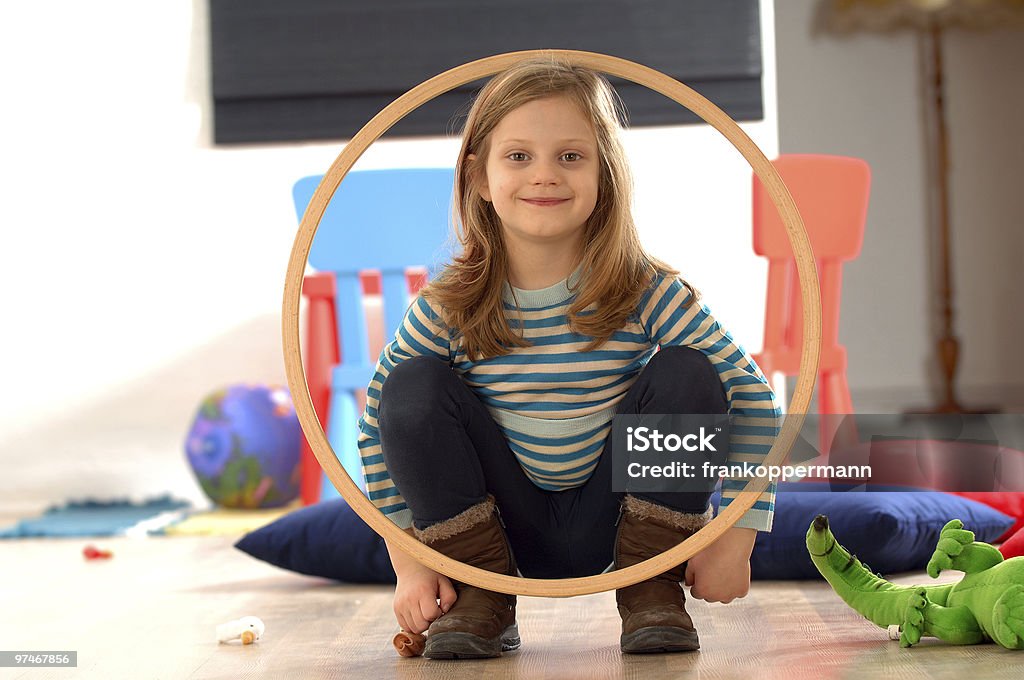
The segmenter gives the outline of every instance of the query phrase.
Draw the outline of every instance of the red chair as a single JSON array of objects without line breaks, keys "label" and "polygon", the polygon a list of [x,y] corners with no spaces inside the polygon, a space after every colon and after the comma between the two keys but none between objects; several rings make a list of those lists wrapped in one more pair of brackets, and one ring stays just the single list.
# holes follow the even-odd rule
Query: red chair
[{"label": "red chair", "polygon": [[[335,306],[336,290],[335,277],[331,271],[305,275],[301,292],[307,301],[305,350],[303,354],[305,374],[311,400],[322,429],[326,432],[331,389],[331,369],[340,362],[339,344],[337,340]],[[313,453],[307,439],[303,436],[301,445],[300,470],[300,495],[305,505],[316,503],[320,496],[322,470]]]},{"label": "red chair", "polygon": [[[375,363],[385,339],[393,338],[404,317],[411,298],[449,254],[450,206],[455,173],[452,168],[423,168],[415,169],[366,170],[349,173],[334,194],[321,219],[310,250],[309,265],[319,273],[305,278],[302,294],[309,300],[304,368],[313,405],[332,450],[352,480],[374,499],[376,480],[364,480],[357,445],[357,420],[365,405],[365,389],[374,374]],[[338,495],[305,442],[301,462],[301,496],[306,505]],[[293,200],[300,220],[322,177],[302,177],[293,187]]]},{"label": "red chair", "polygon": [[[823,415],[854,413],[847,380],[847,354],[838,337],[841,296],[842,262],[858,257],[861,248],[870,191],[870,168],[864,160],[849,157],[803,154],[783,154],[772,162],[792,195],[802,217],[817,264],[822,304],[822,340],[818,376],[818,412]],[[755,175],[753,182],[753,243],[756,254],[769,258],[769,265],[763,350],[753,357],[770,381],[775,374],[797,375],[802,344],[802,303],[794,256],[785,228],[772,201]],[[820,452],[828,452],[835,438],[837,423],[822,418],[819,436]],[[785,400],[784,387],[777,390]]]},{"label": "red chair", "polygon": [[[307,300],[305,334],[304,369],[312,403],[322,429],[327,432],[331,402],[333,368],[341,363],[336,312],[336,280],[333,272],[317,272],[304,276],[302,294]],[[300,494],[305,506],[319,502],[328,482],[307,440],[304,436],[301,445],[301,471]],[[385,329],[379,306],[369,305],[366,319],[370,351],[375,357],[383,346]],[[359,277],[363,296],[378,297],[383,293],[380,271],[369,270],[360,273]],[[413,296],[426,285],[428,278],[425,269],[412,267],[406,274],[409,291]],[[361,411],[365,404],[365,391],[361,391],[357,409]]]}]

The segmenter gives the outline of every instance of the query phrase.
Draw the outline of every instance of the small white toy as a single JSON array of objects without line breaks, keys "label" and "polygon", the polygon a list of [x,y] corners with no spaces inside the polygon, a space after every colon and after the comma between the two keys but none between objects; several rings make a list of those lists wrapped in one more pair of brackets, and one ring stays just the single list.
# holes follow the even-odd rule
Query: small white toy
[{"label": "small white toy", "polygon": [[227,643],[239,639],[243,645],[249,645],[260,639],[265,631],[265,624],[257,617],[251,615],[216,626],[216,631],[218,643]]}]

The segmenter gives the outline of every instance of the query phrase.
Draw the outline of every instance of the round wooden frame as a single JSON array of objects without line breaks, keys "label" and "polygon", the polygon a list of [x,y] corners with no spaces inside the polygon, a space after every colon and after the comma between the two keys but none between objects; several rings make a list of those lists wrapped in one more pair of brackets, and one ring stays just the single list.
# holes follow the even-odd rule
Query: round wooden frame
[{"label": "round wooden frame", "polygon": [[416,86],[383,109],[352,138],[323,177],[304,214],[290,255],[283,301],[283,341],[287,378],[301,426],[319,463],[347,502],[377,533],[430,568],[455,579],[497,592],[531,596],[566,597],[595,593],[628,586],[658,575],[681,563],[714,542],[748,510],[768,485],[768,478],[752,479],[738,497],[704,528],[674,548],[634,566],[594,576],[562,579],[535,579],[496,574],[453,560],[421,543],[385,517],[358,488],[341,465],[328,442],[315,413],[304,376],[299,337],[299,313],[302,282],[312,241],[328,204],[341,181],[369,146],[394,124],[427,101],[454,88],[497,73],[528,57],[555,57],[646,86],[678,102],[718,130],[743,155],[765,187],[784,221],[795,255],[803,304],[803,344],[798,380],[782,429],[763,464],[779,465],[792,449],[809,404],[819,359],[821,336],[820,297],[814,258],[804,226],[791,196],[772,164],[733,120],[697,92],[660,72],[628,60],[597,53],[563,50],[532,50],[495,55],[455,67]]}]

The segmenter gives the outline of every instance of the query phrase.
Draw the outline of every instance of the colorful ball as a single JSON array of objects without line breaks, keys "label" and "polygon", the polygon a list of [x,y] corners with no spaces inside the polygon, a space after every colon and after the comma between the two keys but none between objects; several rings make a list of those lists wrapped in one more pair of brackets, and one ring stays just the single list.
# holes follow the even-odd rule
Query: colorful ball
[{"label": "colorful ball", "polygon": [[267,508],[283,506],[299,496],[301,429],[289,392],[283,387],[269,386],[235,385],[211,393],[201,403],[185,443],[186,456],[201,487],[214,503],[230,508]]}]

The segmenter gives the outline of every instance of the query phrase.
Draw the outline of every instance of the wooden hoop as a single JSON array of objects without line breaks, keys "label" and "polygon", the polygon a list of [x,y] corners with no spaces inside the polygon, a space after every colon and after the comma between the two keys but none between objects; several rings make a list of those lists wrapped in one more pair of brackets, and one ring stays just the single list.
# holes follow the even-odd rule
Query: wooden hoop
[{"label": "wooden hoop", "polygon": [[299,336],[299,313],[302,282],[312,241],[329,201],[349,170],[375,140],[406,115],[433,98],[466,83],[495,74],[526,58],[553,57],[641,84],[678,102],[718,130],[743,155],[767,190],[783,220],[794,251],[803,303],[803,345],[798,379],[786,419],[763,465],[778,465],[786,458],[797,437],[809,404],[818,365],[821,337],[820,296],[814,258],[803,223],[793,200],[777,172],[757,146],[724,112],[687,86],[655,70],[627,60],[597,53],[565,50],[531,50],[496,55],[458,66],[423,82],[392,102],[373,118],[349,141],[322,179],[305,211],[291,252],[285,285],[282,321],[285,363],[288,382],[301,426],[319,463],[351,508],[378,533],[428,567],[454,579],[497,592],[530,596],[565,597],[596,593],[635,584],[675,567],[715,541],[748,510],[768,485],[768,478],[750,479],[742,493],[705,527],[676,547],[626,569],[588,577],[560,579],[532,579],[496,574],[453,560],[419,542],[380,513],[345,472],[327,440],[313,408],[303,370]]}]

